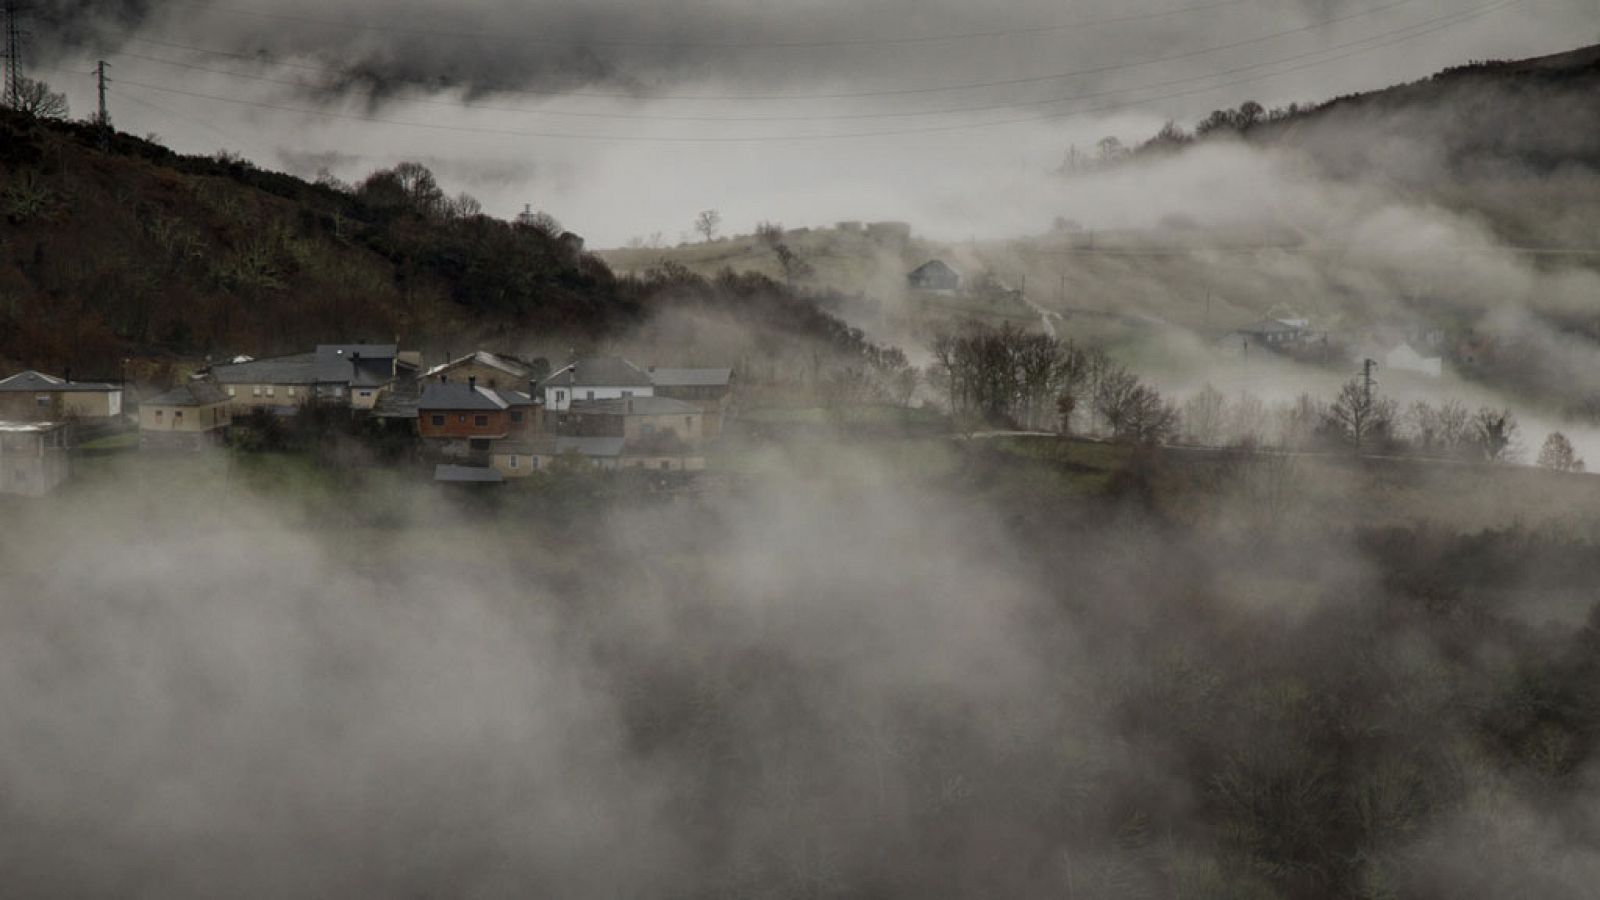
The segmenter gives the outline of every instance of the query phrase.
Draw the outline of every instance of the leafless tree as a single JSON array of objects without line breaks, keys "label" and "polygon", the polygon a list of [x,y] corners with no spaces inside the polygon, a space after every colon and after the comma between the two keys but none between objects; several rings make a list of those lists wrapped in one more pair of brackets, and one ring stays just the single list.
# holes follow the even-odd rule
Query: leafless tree
[{"label": "leafless tree", "polygon": [[1218,446],[1223,436],[1228,411],[1226,397],[1212,385],[1208,384],[1185,401],[1182,412],[1183,430],[1190,441],[1203,446]]},{"label": "leafless tree", "polygon": [[1390,433],[1395,416],[1395,405],[1393,401],[1379,396],[1368,388],[1358,377],[1343,384],[1337,398],[1328,408],[1325,419],[1327,429],[1344,441],[1359,449]]},{"label": "leafless tree", "polygon": [[705,242],[710,242],[715,239],[721,223],[721,215],[717,210],[709,209],[699,213],[694,222],[694,230],[702,236]]},{"label": "leafless tree", "polygon": [[1497,409],[1483,406],[1472,417],[1471,425],[1474,445],[1483,459],[1490,462],[1513,462],[1519,454],[1518,437],[1519,426],[1513,413],[1507,409]]},{"label": "leafless tree", "polygon": [[69,114],[69,105],[65,95],[51,90],[46,82],[23,76],[19,78],[18,88],[15,94],[7,97],[7,105],[12,109],[47,119],[66,119]]}]

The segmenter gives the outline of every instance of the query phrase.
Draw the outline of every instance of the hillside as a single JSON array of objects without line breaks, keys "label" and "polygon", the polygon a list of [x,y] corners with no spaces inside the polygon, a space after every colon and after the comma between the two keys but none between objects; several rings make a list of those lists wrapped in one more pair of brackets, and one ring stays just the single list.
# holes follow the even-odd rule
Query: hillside
[{"label": "hillside", "polygon": [[761,278],[708,280],[679,271],[620,279],[599,259],[583,251],[583,240],[538,215],[513,224],[479,214],[471,197],[448,198],[425,169],[410,163],[376,173],[356,186],[303,180],[259,168],[235,156],[187,157],[131,135],[115,133],[104,151],[92,126],[0,111],[0,368],[72,369],[80,378],[120,378],[124,359],[141,380],[163,381],[173,365],[212,355],[286,353],[319,342],[398,338],[433,359],[451,349],[486,343],[518,351],[530,341],[560,348],[618,340],[657,325],[665,313],[720,317],[738,326],[741,337],[705,351],[721,358],[747,351],[749,333],[780,335],[800,346],[815,341],[848,356],[866,351],[861,337],[818,309],[816,299]]}]

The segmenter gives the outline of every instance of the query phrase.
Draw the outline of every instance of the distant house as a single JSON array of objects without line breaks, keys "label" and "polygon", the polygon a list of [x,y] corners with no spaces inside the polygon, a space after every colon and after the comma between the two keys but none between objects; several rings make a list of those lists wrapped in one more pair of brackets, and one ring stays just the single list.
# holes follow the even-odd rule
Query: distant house
[{"label": "distant house", "polygon": [[568,412],[563,434],[588,437],[621,437],[631,442],[672,438],[686,445],[698,445],[704,438],[703,428],[705,415],[700,406],[671,398],[650,396],[575,402]]},{"label": "distant house", "polygon": [[651,446],[649,441],[633,446],[621,437],[546,436],[532,441],[511,441],[496,443],[492,453],[492,467],[507,478],[527,477],[537,472],[574,466],[607,471],[630,470],[634,469],[664,472],[680,472],[699,471],[705,469],[705,458],[697,452],[685,446],[672,449]]},{"label": "distant house", "polygon": [[1401,341],[1382,356],[1385,367],[1391,370],[1415,372],[1435,377],[1441,376],[1443,372],[1443,361],[1441,357],[1429,357],[1422,354],[1409,341]]},{"label": "distant house", "polygon": [[477,351],[432,368],[422,375],[424,383],[442,380],[465,382],[470,378],[475,378],[478,384],[491,388],[502,388],[520,389],[528,386],[529,380],[538,376],[533,366],[515,358],[483,351]]},{"label": "distant house", "polygon": [[609,356],[580,359],[555,372],[541,384],[546,414],[562,413],[569,409],[575,400],[602,400],[654,396],[654,383],[648,374],[622,357]]},{"label": "distant house", "polygon": [[709,441],[721,435],[723,421],[732,402],[733,370],[729,368],[693,368],[651,367],[647,372],[654,385],[654,395],[682,401],[698,406],[704,415],[702,434]]},{"label": "distant house", "polygon": [[908,286],[911,290],[947,293],[955,293],[961,289],[961,276],[957,271],[941,260],[936,259],[925,263],[909,273],[907,277]]},{"label": "distant house", "polygon": [[434,382],[425,384],[416,407],[419,434],[422,438],[436,442],[448,453],[487,452],[494,441],[527,434],[536,429],[534,400],[527,393],[481,386],[471,377],[466,383]]},{"label": "distant house", "polygon": [[209,376],[226,390],[235,413],[242,413],[261,408],[282,413],[294,413],[307,403],[325,403],[370,411],[382,396],[401,382],[416,378],[414,354],[400,352],[395,345],[361,345],[319,345],[312,352],[212,366]]},{"label": "distant house", "polygon": [[140,445],[146,449],[198,450],[221,443],[225,438],[232,414],[228,396],[222,388],[209,382],[195,381],[180,386],[142,402],[139,409]]},{"label": "distant house", "polygon": [[123,409],[123,389],[119,386],[107,383],[76,382],[30,370],[18,373],[0,381],[0,418],[24,421],[57,421],[67,419],[104,419],[121,417]]},{"label": "distant house", "polygon": [[29,496],[41,496],[50,492],[68,477],[69,467],[66,445],[68,428],[65,423],[29,421],[0,421],[0,494],[17,494]]}]

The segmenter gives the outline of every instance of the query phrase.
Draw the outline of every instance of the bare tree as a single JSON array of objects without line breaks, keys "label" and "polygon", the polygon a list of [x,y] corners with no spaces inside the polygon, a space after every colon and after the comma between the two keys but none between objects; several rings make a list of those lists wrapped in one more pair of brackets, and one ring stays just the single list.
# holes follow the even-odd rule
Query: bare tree
[{"label": "bare tree", "polygon": [[1328,408],[1325,419],[1327,429],[1342,440],[1359,449],[1388,434],[1395,418],[1395,405],[1393,401],[1378,396],[1358,378],[1353,378],[1342,386],[1338,397]]},{"label": "bare tree", "polygon": [[66,119],[69,114],[69,105],[65,95],[51,90],[46,82],[22,76],[18,80],[18,86],[15,94],[7,98],[7,105],[12,109],[47,119]]},{"label": "bare tree", "polygon": [[715,239],[721,222],[721,215],[717,210],[709,209],[699,213],[694,222],[694,230],[702,236],[705,242],[710,242]]},{"label": "bare tree", "polygon": [[1473,415],[1471,425],[1474,445],[1484,460],[1491,462],[1513,462],[1519,454],[1518,437],[1519,427],[1514,415],[1507,409],[1495,409],[1483,406]]},{"label": "bare tree", "polygon": [[1585,463],[1576,453],[1569,439],[1562,432],[1551,432],[1545,441],[1538,456],[1537,464],[1542,468],[1563,472],[1585,472]]},{"label": "bare tree", "polygon": [[774,250],[787,283],[792,287],[796,282],[812,276],[815,268],[795,252],[785,243],[781,242],[776,244]]},{"label": "bare tree", "polygon": [[1185,401],[1182,413],[1182,421],[1184,432],[1190,441],[1202,446],[1218,446],[1223,435],[1228,410],[1226,397],[1218,390],[1208,383],[1198,392]]}]

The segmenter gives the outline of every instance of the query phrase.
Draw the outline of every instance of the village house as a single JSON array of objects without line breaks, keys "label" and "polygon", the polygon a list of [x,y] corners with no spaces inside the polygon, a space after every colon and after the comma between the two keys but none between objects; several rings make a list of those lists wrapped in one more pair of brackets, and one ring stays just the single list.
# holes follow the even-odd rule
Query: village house
[{"label": "village house", "polygon": [[0,418],[19,421],[59,421],[69,419],[111,419],[121,417],[123,410],[123,391],[120,386],[106,383],[74,382],[67,378],[61,378],[30,370],[15,374],[0,381]]},{"label": "village house", "polygon": [[907,277],[907,283],[910,290],[951,294],[959,291],[961,287],[961,274],[941,260],[936,259],[925,263],[909,273]]},{"label": "village house", "polygon": [[443,380],[465,383],[469,378],[475,378],[478,384],[491,388],[519,388],[538,378],[540,373],[535,366],[512,357],[481,351],[477,351],[432,368],[422,375],[424,382]]},{"label": "village house", "polygon": [[649,441],[632,446],[622,437],[546,436],[530,441],[507,441],[495,443],[490,465],[508,479],[528,477],[538,472],[567,467],[588,467],[603,471],[644,470],[663,472],[685,472],[702,471],[705,467],[705,457],[684,444],[673,448],[654,446]]},{"label": "village house", "polygon": [[578,401],[569,410],[561,434],[571,436],[596,437],[621,437],[631,443],[651,439],[671,438],[688,445],[698,445],[703,439],[704,412],[696,405],[670,398],[650,396],[610,400]]},{"label": "village house", "polygon": [[66,423],[29,421],[0,421],[0,494],[18,494],[28,496],[43,496],[67,479],[69,469],[67,450],[67,427]]},{"label": "village house", "polygon": [[228,395],[217,385],[203,381],[192,381],[142,402],[139,409],[140,445],[144,449],[167,450],[198,450],[221,444],[232,421],[232,414]]},{"label": "village house", "polygon": [[564,413],[578,400],[605,400],[654,395],[654,384],[647,373],[625,359],[613,357],[591,357],[578,360],[555,372],[542,383],[546,415]]},{"label": "village house", "polygon": [[470,377],[466,383],[434,382],[425,384],[417,405],[418,432],[422,438],[448,454],[487,453],[493,441],[537,433],[536,408],[532,397],[521,392],[484,387]]},{"label": "village house", "polygon": [[212,366],[209,376],[225,389],[234,413],[263,409],[282,414],[292,414],[308,403],[323,403],[370,411],[385,393],[408,380],[414,380],[417,371],[416,354],[398,351],[395,345],[357,345],[319,345],[312,352]]},{"label": "village house", "polygon": [[647,372],[654,386],[654,396],[675,399],[697,406],[703,414],[702,431],[704,439],[713,440],[721,435],[723,423],[732,400],[733,371],[729,368],[681,368],[652,366]]}]

